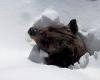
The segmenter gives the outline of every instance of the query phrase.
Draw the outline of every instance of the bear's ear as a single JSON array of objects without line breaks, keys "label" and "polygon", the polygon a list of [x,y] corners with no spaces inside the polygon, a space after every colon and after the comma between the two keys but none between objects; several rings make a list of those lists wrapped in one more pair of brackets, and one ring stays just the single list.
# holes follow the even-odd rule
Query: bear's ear
[{"label": "bear's ear", "polygon": [[78,32],[78,28],[77,24],[76,19],[72,19],[69,23],[68,25],[74,35],[75,34]]}]

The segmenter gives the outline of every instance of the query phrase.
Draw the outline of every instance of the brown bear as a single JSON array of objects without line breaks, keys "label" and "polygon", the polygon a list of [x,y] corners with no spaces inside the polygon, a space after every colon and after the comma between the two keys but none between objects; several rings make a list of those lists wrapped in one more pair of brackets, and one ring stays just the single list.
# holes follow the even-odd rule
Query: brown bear
[{"label": "brown bear", "polygon": [[83,41],[78,34],[78,28],[77,24],[76,19],[72,19],[68,25],[57,25],[44,27],[40,28],[42,27],[31,27],[28,31],[28,33],[30,36],[36,43],[39,49],[41,49],[45,51],[48,55],[48,57],[45,57],[45,60],[48,65],[56,65],[60,67],[68,67],[69,65],[73,65],[74,63],[79,61],[80,57],[84,55],[87,51],[86,47]]}]

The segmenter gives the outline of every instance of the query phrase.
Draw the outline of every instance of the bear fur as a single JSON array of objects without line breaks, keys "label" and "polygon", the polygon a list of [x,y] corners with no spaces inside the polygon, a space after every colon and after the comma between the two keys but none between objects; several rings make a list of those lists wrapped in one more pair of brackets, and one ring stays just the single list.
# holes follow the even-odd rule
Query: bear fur
[{"label": "bear fur", "polygon": [[74,65],[74,63],[79,61],[80,57],[84,55],[87,51],[86,47],[83,41],[78,34],[78,28],[77,24],[76,19],[72,19],[68,25],[58,25],[43,27],[42,28],[40,27],[36,28],[38,27],[31,27],[28,31],[28,33],[30,36],[36,43],[39,49],[43,50],[44,51],[48,54],[48,57],[45,57],[46,64],[51,65],[55,65],[61,67],[68,67],[70,65]]}]

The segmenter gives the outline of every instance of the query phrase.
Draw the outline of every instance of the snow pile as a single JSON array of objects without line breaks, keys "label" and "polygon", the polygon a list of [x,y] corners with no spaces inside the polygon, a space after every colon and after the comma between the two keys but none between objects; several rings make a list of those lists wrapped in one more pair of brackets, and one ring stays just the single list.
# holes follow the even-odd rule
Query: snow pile
[{"label": "snow pile", "polygon": [[[88,52],[80,58],[79,63],[77,62],[73,65],[75,66],[70,65],[69,68],[71,69],[75,69],[84,68],[88,65],[89,61],[90,54],[92,56],[96,55],[94,53],[95,51],[99,51],[100,49],[100,40],[96,38],[94,34],[93,33],[92,34],[93,30],[88,31],[90,32],[85,32],[81,30],[79,32],[79,36],[82,38],[88,50]],[[63,23],[61,23],[60,18],[57,12],[53,10],[49,9],[45,10],[38,18],[37,17],[32,27],[46,27],[52,25],[63,25]],[[39,63],[45,63],[44,59],[42,58],[46,57],[44,56],[48,54],[44,53],[46,52],[40,51],[39,50],[36,45],[35,45],[32,50],[29,56],[29,59],[34,62]]]},{"label": "snow pile", "polygon": [[59,18],[59,14],[54,10],[50,9],[46,9],[40,16],[35,18],[33,22],[34,22],[33,25],[33,27],[46,27],[52,25],[62,25]]}]

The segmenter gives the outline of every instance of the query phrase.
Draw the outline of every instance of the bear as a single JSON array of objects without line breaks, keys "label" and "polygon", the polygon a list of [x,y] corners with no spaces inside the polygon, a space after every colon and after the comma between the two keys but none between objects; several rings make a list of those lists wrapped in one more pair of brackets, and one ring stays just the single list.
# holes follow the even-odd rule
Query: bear
[{"label": "bear", "polygon": [[40,49],[44,51],[48,54],[48,57],[45,57],[46,64],[49,65],[55,65],[59,67],[64,67],[68,68],[70,65],[74,65],[74,63],[78,62],[79,64],[79,60],[87,51],[86,47],[83,41],[78,34],[78,27],[76,19],[72,19],[69,23],[68,25],[54,25],[53,27],[53,25],[45,27],[33,27],[29,28],[28,33],[31,38],[35,41],[39,49]]}]

